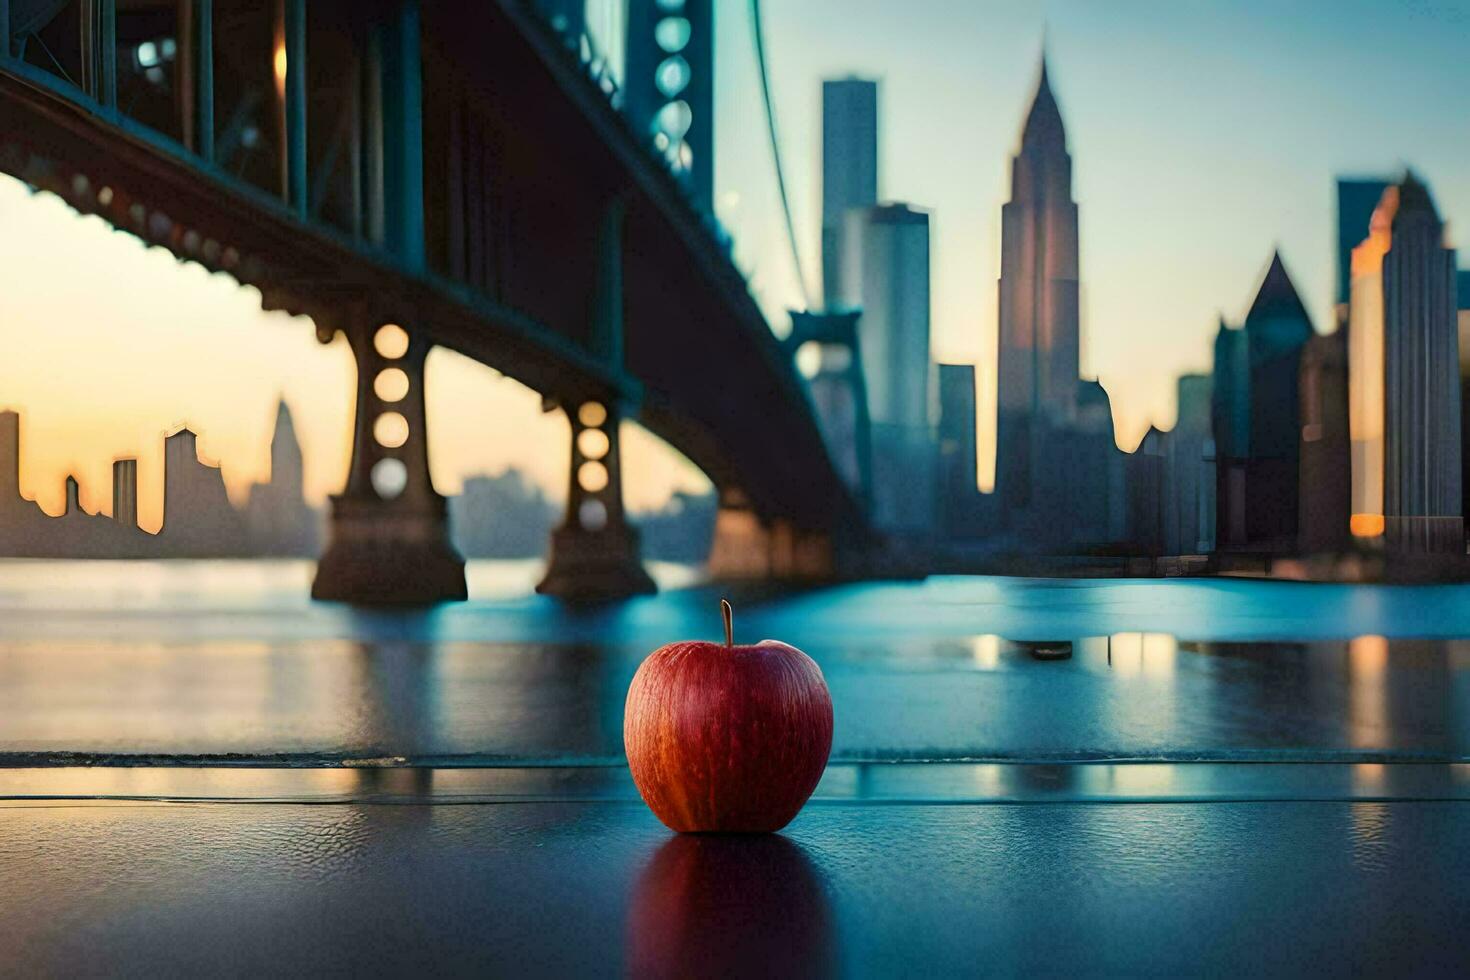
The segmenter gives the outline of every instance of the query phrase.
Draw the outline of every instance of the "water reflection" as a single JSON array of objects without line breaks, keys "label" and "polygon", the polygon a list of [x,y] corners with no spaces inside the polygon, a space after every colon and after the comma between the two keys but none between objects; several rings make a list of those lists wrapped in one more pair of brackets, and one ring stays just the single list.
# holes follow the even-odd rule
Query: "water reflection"
[{"label": "water reflection", "polygon": [[829,977],[839,973],[833,916],[821,874],[800,845],[781,835],[677,835],[660,846],[643,870],[635,886],[627,923],[626,974],[644,978],[703,976],[780,977]]},{"label": "water reflection", "polygon": [[[199,596],[175,603],[174,591],[151,592],[104,613],[65,593],[40,612],[11,604],[18,580],[0,567],[0,752],[22,757],[67,752],[196,760],[228,754],[281,758],[407,759],[422,764],[539,763],[619,764],[622,760],[621,721],[626,686],[644,654],[674,637],[716,636],[719,621],[702,595],[668,594],[593,613],[571,613],[539,600],[469,604],[429,613],[359,613],[335,607],[280,607],[277,585],[252,593],[249,578],[202,576]],[[998,632],[1028,593],[1025,584],[946,579],[928,592],[977,611],[967,630],[940,635],[932,629],[851,631],[851,595],[885,605],[896,586],[864,585],[801,596],[769,597],[742,607],[742,635],[779,637],[806,650],[821,664],[836,701],[835,761],[911,760],[1242,759],[1470,759],[1470,642],[1362,636],[1349,640],[1217,642],[1153,631],[1067,631],[1046,618],[1052,606],[1031,601],[1032,629]],[[1045,636],[1072,644],[1071,659],[1039,662],[1020,641]],[[1265,589],[1249,617],[1269,625],[1280,612]],[[1194,598],[1201,629],[1224,630],[1202,593]],[[1065,602],[1100,592],[1089,587],[1056,591]],[[111,581],[90,569],[77,589]],[[1091,619],[1101,627],[1110,618],[1099,602]],[[84,630],[82,639],[51,635],[61,628]],[[864,607],[863,624],[883,616]]]}]

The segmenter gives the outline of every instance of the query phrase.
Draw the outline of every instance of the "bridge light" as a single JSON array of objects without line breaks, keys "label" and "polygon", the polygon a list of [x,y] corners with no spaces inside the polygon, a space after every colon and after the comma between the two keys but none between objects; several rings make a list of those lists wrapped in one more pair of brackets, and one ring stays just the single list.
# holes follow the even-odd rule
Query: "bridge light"
[{"label": "bridge light", "polygon": [[602,426],[607,421],[607,411],[601,403],[588,401],[582,404],[578,410],[578,419],[583,426],[593,428]]},{"label": "bridge light", "polygon": [[388,411],[379,415],[374,423],[373,431],[375,440],[383,447],[392,449],[401,447],[407,441],[409,434],[409,426],[407,420],[400,412]]},{"label": "bridge light", "polygon": [[608,470],[601,462],[587,461],[578,468],[577,475],[578,483],[581,489],[589,493],[598,493],[607,487],[609,482]]},{"label": "bridge light", "polygon": [[590,460],[599,460],[606,456],[610,448],[610,440],[606,433],[597,428],[586,428],[579,433],[577,439],[577,447],[582,456]]},{"label": "bridge light", "polygon": [[273,66],[278,98],[284,98],[286,78],[288,65],[284,34],[276,38],[273,57]]},{"label": "bridge light", "polygon": [[157,66],[159,62],[159,56],[157,47],[153,41],[144,41],[137,45],[135,55],[138,66],[145,69]]},{"label": "bridge light", "polygon": [[396,360],[403,357],[407,352],[409,344],[409,338],[407,332],[401,327],[392,323],[381,326],[375,334],[373,343],[378,354],[387,360]]},{"label": "bridge light", "polygon": [[408,376],[404,371],[398,368],[388,368],[378,373],[374,381],[374,392],[379,399],[385,402],[397,402],[403,399],[409,391],[410,383]]},{"label": "bridge light", "polygon": [[395,458],[384,458],[375,463],[370,472],[370,480],[374,491],[381,499],[391,500],[400,496],[406,487],[407,473],[406,465],[400,460]]}]

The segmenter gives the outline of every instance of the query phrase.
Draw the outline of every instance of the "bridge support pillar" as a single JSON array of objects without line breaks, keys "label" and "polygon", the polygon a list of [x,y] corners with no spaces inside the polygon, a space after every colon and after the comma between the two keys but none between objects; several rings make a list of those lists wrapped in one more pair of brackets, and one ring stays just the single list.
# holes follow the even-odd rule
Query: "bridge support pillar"
[{"label": "bridge support pillar", "polygon": [[627,522],[622,499],[617,411],[599,402],[590,401],[565,408],[571,428],[571,468],[564,522],[552,532],[550,560],[545,576],[536,591],[574,602],[608,601],[656,591],[656,586],[641,563],[638,531]]},{"label": "bridge support pillar", "polygon": [[711,578],[723,581],[815,581],[832,579],[836,573],[832,540],[828,533],[802,530],[785,520],[762,520],[741,491],[728,489],[721,491],[709,564]]},{"label": "bridge support pillar", "polygon": [[[433,488],[429,474],[424,404],[424,364],[429,344],[392,324],[382,326],[361,316],[345,328],[357,364],[357,394],[352,457],[345,491],[331,499],[328,547],[319,562],[312,588],[312,598],[361,604],[423,604],[467,598],[464,563],[449,541],[446,501]],[[331,330],[318,337],[330,341]]]}]

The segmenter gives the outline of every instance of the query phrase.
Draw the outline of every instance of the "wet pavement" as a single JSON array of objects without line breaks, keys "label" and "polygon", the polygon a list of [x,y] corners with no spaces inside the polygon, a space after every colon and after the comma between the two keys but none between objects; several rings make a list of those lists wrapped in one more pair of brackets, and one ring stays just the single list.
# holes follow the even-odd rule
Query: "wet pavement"
[{"label": "wet pavement", "polygon": [[[1463,975],[1470,966],[1463,930],[1470,893],[1470,803],[1398,798],[1378,801],[1100,802],[1021,794],[1010,802],[817,799],[782,835],[751,838],[673,836],[636,801],[611,799],[434,799],[441,776],[392,771],[366,791],[351,770],[330,770],[343,782],[311,802],[155,803],[116,799],[0,802],[0,918],[6,925],[6,972],[24,975],[442,974],[603,976],[1270,975]],[[353,794],[390,792],[375,802],[345,802]],[[1045,785],[1034,773],[1013,784]]]}]

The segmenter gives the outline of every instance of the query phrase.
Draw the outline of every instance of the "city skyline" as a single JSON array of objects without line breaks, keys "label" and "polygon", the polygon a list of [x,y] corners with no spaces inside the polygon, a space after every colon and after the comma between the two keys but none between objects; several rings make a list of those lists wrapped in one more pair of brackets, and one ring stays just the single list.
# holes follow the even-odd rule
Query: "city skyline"
[{"label": "city skyline", "polygon": [[[1246,283],[1260,282],[1275,247],[1292,267],[1317,332],[1331,329],[1335,270],[1334,180],[1341,176],[1401,172],[1410,161],[1433,186],[1453,236],[1470,211],[1470,131],[1436,122],[1438,107],[1456,104],[1470,81],[1461,53],[1470,42],[1470,18],[1454,7],[1418,5],[1392,15],[1364,0],[1289,8],[1259,0],[1228,5],[1058,2],[996,6],[939,0],[899,6],[872,0],[771,5],[765,25],[792,201],[806,268],[819,268],[820,81],[853,73],[879,80],[879,199],[905,200],[933,211],[934,351],[940,361],[979,362],[980,468],[985,483],[994,443],[996,301],[1001,205],[1009,191],[1008,167],[1034,87],[1043,36],[1076,163],[1074,198],[1082,208],[1082,374],[1100,377],[1112,398],[1120,447],[1131,451],[1150,425],[1173,427],[1175,377],[1208,369],[1217,321],[1245,316]],[[733,8],[718,53],[719,191],[740,190],[739,205],[720,212],[735,234],[743,268],[757,262],[757,293],[770,317],[798,301],[773,186],[732,187],[733,176],[769,171],[769,149],[757,141],[721,141],[720,133],[759,131],[759,105],[744,97],[756,82],[744,13]]]},{"label": "city skyline", "polygon": [[[1183,184],[1179,139],[1163,139],[1158,119],[1131,136],[1162,152],[1141,169],[1105,125],[1110,113],[1132,120],[1162,107],[1176,123],[1181,93],[1143,92],[1137,73],[1160,60],[1134,57],[1118,80],[1103,77],[1124,49],[1102,17],[1074,3],[993,12],[992,31],[935,38],[936,23],[971,25],[972,12],[937,3],[916,10],[893,53],[840,19],[815,37],[813,58],[782,59],[827,4],[771,10],[772,69],[781,111],[783,147],[794,160],[793,196],[808,269],[820,236],[816,168],[820,78],[855,73],[879,78],[879,197],[910,200],[933,214],[935,360],[977,362],[979,470],[988,477],[994,444],[995,364],[993,356],[1000,207],[1006,196],[1005,169],[1028,104],[1044,17],[1052,71],[1078,162],[1075,197],[1089,215],[1082,225],[1082,374],[1101,374],[1112,400],[1120,445],[1130,449],[1150,423],[1172,427],[1175,377],[1205,369],[1219,313],[1236,320],[1243,312],[1241,282],[1261,275],[1272,241],[1279,241],[1319,333],[1330,326],[1333,178],[1339,174],[1393,172],[1408,154],[1434,184],[1442,213],[1453,223],[1470,190],[1451,151],[1464,137],[1422,129],[1409,138],[1399,116],[1383,117],[1386,98],[1423,79],[1419,64],[1405,62],[1404,47],[1423,39],[1430,67],[1465,26],[1424,11],[1385,25],[1383,93],[1359,100],[1357,79],[1339,79],[1325,92],[1307,83],[1306,64],[1278,65],[1216,101],[1239,113],[1243,96],[1257,98],[1269,131],[1316,105],[1337,128],[1357,109],[1373,113],[1372,137],[1338,160],[1280,167],[1251,149],[1245,174],[1194,147],[1196,172],[1209,177],[1212,195]],[[106,376],[121,363],[140,373],[142,360],[108,345],[108,333],[128,333],[162,349],[191,327],[152,321],[160,297],[173,308],[168,319],[205,319],[217,333],[271,328],[195,346],[188,359],[201,365],[227,346],[253,368],[225,394],[214,380],[185,384],[188,368],[155,366],[148,375],[151,388],[179,391],[209,403],[203,410],[125,411],[102,426],[41,403],[59,388],[50,378],[0,388],[0,403],[25,409],[32,424],[72,450],[69,459],[33,460],[26,487],[50,513],[61,509],[60,473],[81,470],[84,504],[106,512],[111,502],[95,496],[110,456],[140,454],[140,522],[155,524],[162,495],[143,443],[185,417],[205,431],[205,455],[226,458],[225,483],[237,503],[266,469],[268,426],[232,416],[222,405],[231,399],[266,406],[279,392],[313,401],[305,487],[315,503],[340,486],[344,462],[351,372],[340,344],[318,349],[306,324],[259,312],[252,294],[107,229],[94,219],[71,219],[149,258],[135,262],[60,231],[63,205],[46,195],[32,197],[7,179],[0,202],[7,220],[31,218],[54,239],[35,256],[37,236],[17,236],[5,257],[21,289],[0,298],[0,327],[24,352],[0,382],[90,348],[98,365],[71,389],[92,394],[126,382]],[[436,482],[452,494],[465,475],[517,465],[554,496],[562,493],[566,427],[540,412],[537,396],[447,352],[435,352],[430,400],[436,443],[454,448],[430,454]],[[755,107],[729,101],[752,70],[738,11],[718,36],[717,200],[736,195],[737,257],[761,251],[755,286],[768,312],[790,305],[778,286],[789,260],[765,218],[749,227],[771,189],[759,163],[769,151],[742,122]],[[107,260],[82,263],[108,278],[94,289],[134,297],[123,314],[155,332],[102,322],[96,307],[79,306],[65,341],[36,337],[37,317],[21,307],[26,288],[54,299],[55,274],[78,251]],[[1272,52],[1302,32],[1323,34],[1304,48],[1307,62],[1367,49],[1370,8],[1352,3],[1331,12],[1277,17],[1264,24]],[[702,489],[703,477],[640,430],[629,426],[626,492],[633,507],[656,507],[677,489]],[[968,43],[992,55],[980,77],[953,69],[936,81],[912,66],[921,42]],[[1119,192],[1155,227],[1175,227],[1187,217],[1212,233],[1161,235],[1143,253],[1109,245],[1130,223]],[[946,132],[956,147],[940,152],[912,135],[936,110],[913,111],[917,87],[930,103],[965,107],[964,125]],[[1126,43],[1140,57],[1209,14],[1168,10]],[[1190,261],[1220,285],[1208,298],[1185,303],[1173,292],[1200,287],[1195,278],[1166,274],[1197,247],[1217,261]],[[1162,294],[1139,296],[1136,277],[1116,274],[1124,258],[1139,276],[1146,260],[1168,247]],[[442,404],[473,405],[472,415],[507,422],[486,440],[482,427],[454,429]],[[1102,322],[1101,308],[1118,292],[1129,293],[1130,326]],[[175,293],[205,292],[213,288],[205,316],[193,315]],[[875,26],[896,15],[879,5],[859,4]],[[1243,54],[1229,45],[1209,55],[1215,68]],[[1223,199],[1243,213],[1229,224],[1217,224]],[[956,303],[956,270],[962,265],[968,299]],[[1261,22],[1264,7],[1247,3],[1242,15]],[[964,167],[963,204],[951,170]],[[1147,176],[1153,199],[1131,194]],[[1243,218],[1275,207],[1270,222]],[[1255,193],[1242,199],[1238,186],[1248,178]],[[1126,82],[1134,98],[1110,97]],[[1103,367],[1127,362],[1126,376]],[[1199,211],[1170,207],[1185,198]]]}]

